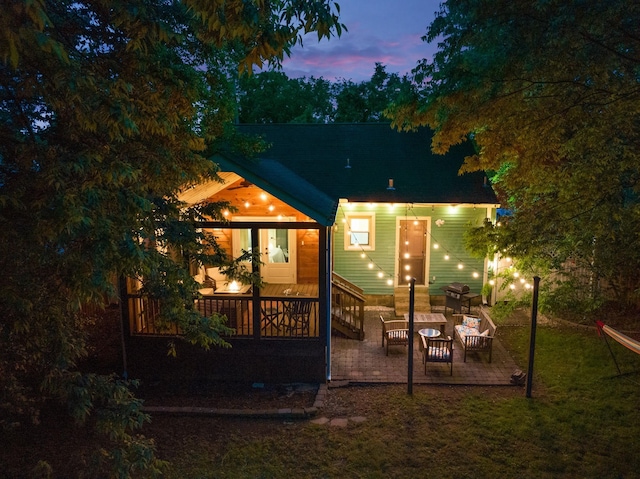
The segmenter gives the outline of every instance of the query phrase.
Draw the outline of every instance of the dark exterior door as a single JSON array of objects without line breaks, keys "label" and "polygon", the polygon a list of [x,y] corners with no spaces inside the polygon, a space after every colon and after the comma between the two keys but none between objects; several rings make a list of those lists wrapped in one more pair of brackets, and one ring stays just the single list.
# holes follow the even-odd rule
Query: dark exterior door
[{"label": "dark exterior door", "polygon": [[425,281],[427,222],[424,220],[400,220],[400,227],[399,262],[400,270],[398,273],[398,284],[407,283],[407,277],[415,277],[417,285],[425,285]]}]

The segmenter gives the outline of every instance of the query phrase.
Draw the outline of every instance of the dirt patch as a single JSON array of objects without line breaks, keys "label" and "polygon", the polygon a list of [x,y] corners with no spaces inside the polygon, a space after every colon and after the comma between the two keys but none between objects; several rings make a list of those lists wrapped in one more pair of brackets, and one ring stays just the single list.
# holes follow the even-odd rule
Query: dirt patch
[{"label": "dirt patch", "polygon": [[269,384],[223,383],[219,383],[211,383],[201,387],[199,391],[187,395],[181,394],[173,394],[152,388],[147,388],[139,392],[138,396],[145,400],[145,406],[182,407],[197,407],[223,409],[252,409],[256,410],[292,408],[308,408],[313,406],[319,385],[302,383],[288,384]]}]

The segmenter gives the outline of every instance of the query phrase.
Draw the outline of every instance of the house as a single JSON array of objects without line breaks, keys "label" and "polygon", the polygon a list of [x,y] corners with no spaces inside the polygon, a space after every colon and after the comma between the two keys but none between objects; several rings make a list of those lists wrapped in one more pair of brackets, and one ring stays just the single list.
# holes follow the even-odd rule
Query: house
[{"label": "house", "polygon": [[[416,278],[416,310],[426,310],[444,294],[443,288],[453,282],[463,283],[478,293],[487,277],[487,263],[469,256],[463,246],[463,232],[470,226],[480,226],[486,218],[494,219],[498,201],[483,173],[457,174],[464,157],[473,153],[471,144],[456,145],[445,157],[430,152],[431,133],[428,129],[399,133],[385,124],[295,124],[289,125],[238,125],[241,133],[262,136],[270,146],[259,158],[217,158],[224,182],[198,185],[183,194],[183,202],[194,203],[210,199],[229,201],[238,211],[228,213],[228,223],[203,223],[226,250],[237,256],[241,250],[259,246],[263,260],[259,273],[265,282],[264,288],[244,288],[229,283],[207,264],[198,274],[204,285],[196,305],[205,315],[215,311],[226,313],[237,334],[229,339],[232,349],[203,352],[191,351],[188,345],[182,345],[182,355],[193,359],[192,366],[220,377],[246,378],[255,381],[323,381],[330,377],[331,330],[362,340],[364,333],[362,324],[364,303],[393,304],[398,315],[408,310],[408,277]],[[126,315],[128,355],[141,355],[134,362],[145,362],[142,351],[149,354],[152,342],[167,344],[153,325],[152,306],[129,286]]]}]

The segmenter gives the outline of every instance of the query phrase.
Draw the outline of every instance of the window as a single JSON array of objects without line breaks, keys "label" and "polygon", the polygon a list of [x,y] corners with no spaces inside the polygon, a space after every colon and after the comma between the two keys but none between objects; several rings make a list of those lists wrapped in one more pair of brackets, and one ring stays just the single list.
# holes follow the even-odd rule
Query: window
[{"label": "window", "polygon": [[375,250],[375,219],[374,214],[358,213],[360,214],[350,214],[346,215],[345,235],[345,250]]}]

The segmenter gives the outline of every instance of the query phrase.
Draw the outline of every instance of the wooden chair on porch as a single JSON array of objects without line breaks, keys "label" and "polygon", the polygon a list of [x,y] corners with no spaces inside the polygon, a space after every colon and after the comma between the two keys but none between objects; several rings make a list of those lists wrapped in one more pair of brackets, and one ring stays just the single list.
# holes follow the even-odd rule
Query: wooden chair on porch
[{"label": "wooden chair on porch", "polygon": [[425,375],[427,370],[427,363],[431,362],[450,363],[450,375],[452,375],[453,359],[453,340],[450,336],[446,338],[433,338],[427,337],[420,335],[423,347],[423,357],[424,369]]},{"label": "wooden chair on porch", "polygon": [[283,316],[281,325],[284,329],[284,331],[292,335],[300,336],[309,335],[310,327],[312,302],[307,300],[293,300],[284,302],[283,311]]},{"label": "wooden chair on porch", "polygon": [[409,334],[406,321],[402,320],[385,320],[381,314],[380,318],[382,330],[382,347],[384,347],[386,341],[386,354],[388,357],[389,345],[399,345],[408,346]]}]

